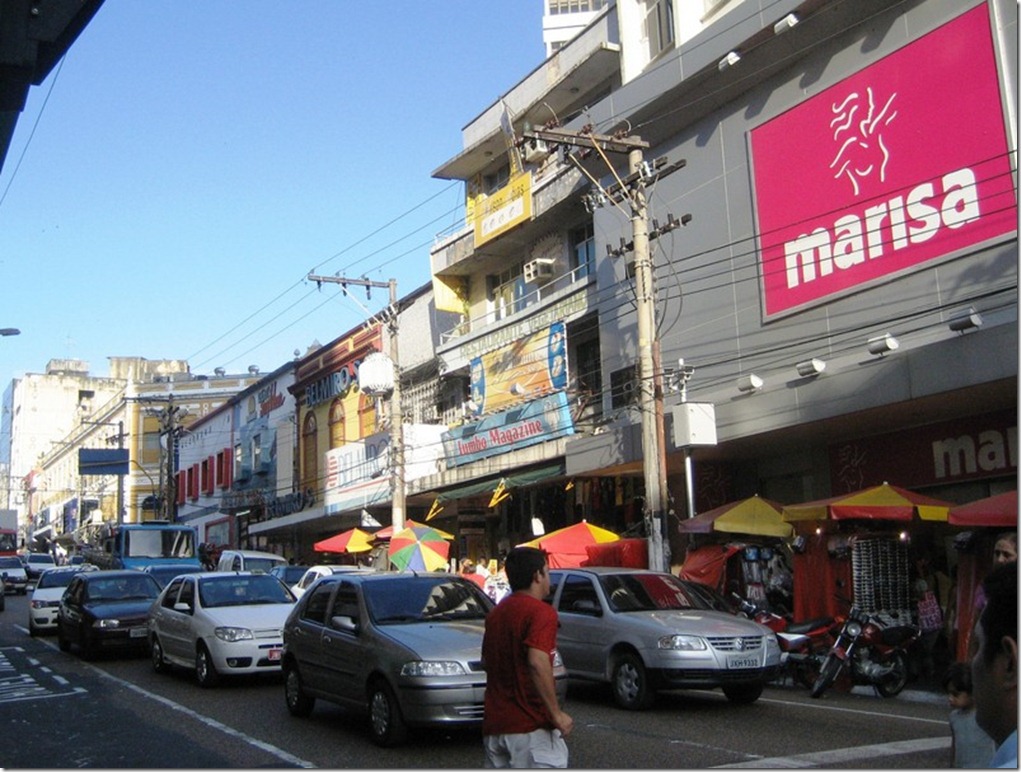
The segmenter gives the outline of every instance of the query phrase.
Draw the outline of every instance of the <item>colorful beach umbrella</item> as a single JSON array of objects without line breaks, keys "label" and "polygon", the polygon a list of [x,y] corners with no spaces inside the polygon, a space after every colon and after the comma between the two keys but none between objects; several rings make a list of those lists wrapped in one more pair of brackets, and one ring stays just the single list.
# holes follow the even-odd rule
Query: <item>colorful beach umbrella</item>
[{"label": "colorful beach umbrella", "polygon": [[1018,497],[1017,490],[984,498],[965,504],[953,507],[949,511],[948,521],[951,525],[964,526],[984,526],[1016,529],[1018,524]]},{"label": "colorful beach umbrella", "polygon": [[863,490],[821,500],[783,507],[784,521],[865,519],[874,520],[909,521],[915,519],[946,522],[952,504],[884,483],[880,485],[871,487]]},{"label": "colorful beach umbrella", "polygon": [[370,551],[373,547],[371,534],[356,527],[315,543],[313,546],[315,551],[324,552],[342,553],[344,552],[353,553]]},{"label": "colorful beach umbrella", "polygon": [[433,571],[446,569],[450,545],[446,538],[437,530],[425,525],[416,525],[402,530],[391,536],[388,552],[391,564],[400,570]]},{"label": "colorful beach umbrella", "polygon": [[756,495],[751,497],[729,503],[681,521],[678,527],[680,531],[688,533],[702,533],[721,532],[785,538],[793,536],[794,532],[793,525],[783,520],[783,505]]},{"label": "colorful beach umbrella", "polygon": [[[404,524],[404,528],[421,527],[428,527],[440,534],[445,539],[450,540],[454,540],[454,535],[440,529],[409,519]],[[386,540],[390,539],[393,532],[393,525],[382,528],[373,534],[374,540]]]},{"label": "colorful beach umbrella", "polygon": [[583,521],[538,537],[519,546],[525,546],[543,549],[549,554],[548,560],[549,566],[555,568],[578,567],[588,559],[587,547],[592,545],[618,541],[620,536],[610,531]]}]

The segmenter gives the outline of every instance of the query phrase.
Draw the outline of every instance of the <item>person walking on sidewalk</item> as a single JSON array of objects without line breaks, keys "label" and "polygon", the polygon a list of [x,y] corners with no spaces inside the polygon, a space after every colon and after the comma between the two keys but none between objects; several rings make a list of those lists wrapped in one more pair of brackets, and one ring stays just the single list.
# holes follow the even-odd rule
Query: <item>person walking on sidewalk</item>
[{"label": "person walking on sidewalk", "polygon": [[972,686],[971,667],[968,662],[955,662],[950,665],[943,679],[943,684],[951,710],[949,721],[953,736],[952,742],[953,766],[957,768],[983,768],[987,766],[995,750],[995,746],[992,740],[977,724]]},{"label": "person walking on sidewalk", "polygon": [[557,611],[542,600],[551,592],[546,554],[543,550],[518,546],[508,553],[505,566],[511,593],[487,614],[482,649],[482,662],[487,675],[482,733],[487,768],[567,768],[568,750],[565,740],[573,729],[573,718],[561,709],[557,697],[553,672],[558,622]]}]

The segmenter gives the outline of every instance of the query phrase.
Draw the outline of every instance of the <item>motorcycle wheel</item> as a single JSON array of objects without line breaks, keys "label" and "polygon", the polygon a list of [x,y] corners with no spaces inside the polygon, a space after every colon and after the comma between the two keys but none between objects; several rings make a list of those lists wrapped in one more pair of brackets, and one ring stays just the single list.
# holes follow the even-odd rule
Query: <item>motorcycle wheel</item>
[{"label": "motorcycle wheel", "polygon": [[814,698],[820,697],[834,682],[843,666],[843,661],[832,653],[828,654],[820,670],[819,676],[812,687],[810,695]]},{"label": "motorcycle wheel", "polygon": [[875,685],[876,690],[882,697],[887,698],[894,697],[900,693],[907,684],[908,676],[908,664],[904,652],[900,651],[895,651],[891,658],[891,673],[889,677]]}]

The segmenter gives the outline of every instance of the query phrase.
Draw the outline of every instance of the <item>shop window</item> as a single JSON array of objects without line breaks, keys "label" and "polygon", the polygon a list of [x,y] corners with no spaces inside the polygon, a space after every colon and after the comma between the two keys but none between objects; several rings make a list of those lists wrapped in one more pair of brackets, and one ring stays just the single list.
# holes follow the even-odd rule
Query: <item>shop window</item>
[{"label": "shop window", "polygon": [[343,404],[341,398],[336,398],[330,406],[329,417],[330,448],[338,448],[345,444],[346,440],[345,427],[345,416]]},{"label": "shop window", "polygon": [[317,424],[314,413],[309,413],[304,420],[302,430],[302,454],[303,458],[302,477],[302,486],[306,489],[317,489],[318,471]]}]

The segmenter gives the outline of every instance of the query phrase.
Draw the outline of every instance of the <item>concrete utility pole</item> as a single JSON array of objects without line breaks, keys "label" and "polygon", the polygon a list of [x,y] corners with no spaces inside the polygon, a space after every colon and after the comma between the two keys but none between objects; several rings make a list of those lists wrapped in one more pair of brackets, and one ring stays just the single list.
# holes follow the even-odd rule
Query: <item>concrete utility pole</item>
[{"label": "concrete utility pole", "polygon": [[390,305],[387,323],[389,335],[390,358],[394,368],[393,387],[390,398],[390,427],[392,462],[391,484],[392,506],[392,528],[394,534],[405,528],[406,494],[404,479],[404,453],[398,339],[397,282],[392,278],[385,282],[378,282],[362,278],[356,279],[337,276],[322,276],[309,273],[308,279],[319,284],[325,282],[341,284],[346,294],[347,285],[365,286],[368,292],[370,287],[388,288]]},{"label": "concrete utility pole", "polygon": [[610,256],[618,256],[633,249],[634,259],[638,330],[639,385],[645,496],[643,514],[648,537],[649,568],[666,572],[670,569],[669,541],[666,537],[667,514],[669,507],[669,492],[667,484],[662,371],[659,346],[656,336],[655,308],[656,296],[651,255],[649,249],[650,240],[680,225],[672,216],[666,226],[649,231],[645,192],[645,184],[684,166],[685,162],[681,161],[662,171],[658,171],[665,163],[665,158],[652,165],[645,162],[643,152],[650,145],[639,138],[597,135],[585,131],[577,132],[557,128],[523,132],[524,139],[594,149],[601,155],[606,151],[628,153],[629,175],[606,190],[571,155],[567,156],[610,200],[625,199],[629,202],[632,230],[632,244],[622,244],[619,250],[608,249]]}]

